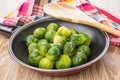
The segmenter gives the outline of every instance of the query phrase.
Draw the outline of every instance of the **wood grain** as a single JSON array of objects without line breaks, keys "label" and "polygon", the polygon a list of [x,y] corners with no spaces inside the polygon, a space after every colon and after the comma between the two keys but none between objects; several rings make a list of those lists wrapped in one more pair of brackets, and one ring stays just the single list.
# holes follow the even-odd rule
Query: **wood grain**
[{"label": "wood grain", "polygon": [[[71,76],[55,77],[47,76],[38,74],[38,73],[24,67],[20,65],[13,60],[9,54],[7,49],[8,41],[9,39],[4,36],[5,35],[0,35],[0,80],[120,80],[120,47],[118,47],[110,45],[109,49],[108,50],[104,56],[97,62],[94,64],[89,68],[83,71],[76,74],[70,75]],[[114,10],[113,14],[119,17],[120,17],[120,15],[116,15],[119,13],[120,13],[120,7],[117,6],[119,6],[118,1],[120,4],[120,1],[118,0],[103,0],[99,1],[101,3],[93,3],[97,5],[103,6],[103,8],[108,6],[109,4],[109,8],[110,6],[112,10]],[[112,5],[116,6],[115,8],[111,6],[114,6]],[[93,1],[97,1],[95,0],[90,0]],[[107,9],[106,7],[105,9]]]}]

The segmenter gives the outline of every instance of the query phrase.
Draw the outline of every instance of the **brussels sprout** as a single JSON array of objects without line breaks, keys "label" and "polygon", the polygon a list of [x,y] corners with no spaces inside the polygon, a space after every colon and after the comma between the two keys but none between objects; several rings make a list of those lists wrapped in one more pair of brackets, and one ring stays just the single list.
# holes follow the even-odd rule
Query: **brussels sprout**
[{"label": "brussels sprout", "polygon": [[66,42],[63,49],[63,52],[65,55],[72,56],[74,55],[76,51],[76,47],[75,43],[71,42]]},{"label": "brussels sprout", "polygon": [[74,34],[70,36],[70,41],[74,42],[76,45],[77,46],[78,46],[84,43],[86,39],[83,35],[79,34]]},{"label": "brussels sprout", "polygon": [[34,49],[37,49],[37,43],[31,43],[28,47],[28,50],[30,54]]},{"label": "brussels sprout", "polygon": [[43,57],[39,55],[38,51],[39,50],[35,49],[30,53],[32,54],[29,54],[28,60],[30,63],[30,64],[38,67],[39,66],[39,62]]},{"label": "brussels sprout", "polygon": [[57,31],[60,26],[55,23],[51,23],[47,26],[47,30],[52,30]]},{"label": "brussels sprout", "polygon": [[54,42],[54,44],[57,43],[62,43],[63,45],[67,42],[67,38],[64,36],[56,35],[54,38],[53,44]]},{"label": "brussels sprout", "polygon": [[45,39],[49,42],[53,42],[54,37],[56,33],[56,31],[52,30],[50,30],[46,32],[44,36]]},{"label": "brussels sprout", "polygon": [[84,52],[88,58],[90,55],[90,48],[89,47],[85,45],[82,45],[77,48],[77,52]]},{"label": "brussels sprout", "polygon": [[85,33],[81,33],[83,32],[79,33],[84,36],[86,40],[85,41],[83,44],[84,45],[89,46],[91,42],[91,40],[89,36]]},{"label": "brussels sprout", "polygon": [[34,36],[33,35],[29,35],[25,38],[26,44],[27,46],[31,44],[34,40]]},{"label": "brussels sprout", "polygon": [[53,47],[50,48],[46,54],[46,57],[52,60],[56,60],[60,57],[61,53],[59,49],[59,48],[53,46]]},{"label": "brussels sprout", "polygon": [[55,62],[51,60],[50,59],[45,57],[46,58],[42,58],[39,63],[39,68],[46,69],[53,69],[54,68],[54,64]]},{"label": "brussels sprout", "polygon": [[69,56],[65,55],[61,55],[59,59],[56,61],[55,65],[57,69],[61,69],[70,68],[71,66],[71,60]]},{"label": "brussels sprout", "polygon": [[43,37],[47,30],[45,29],[47,28],[39,28],[35,29],[33,33],[35,35],[33,36],[39,39],[43,38]]},{"label": "brussels sprout", "polygon": [[46,39],[43,39],[39,40],[37,44],[38,46],[39,48],[41,44],[48,44],[48,41]]},{"label": "brussels sprout", "polygon": [[81,52],[77,52],[76,55],[72,56],[71,61],[72,59],[72,66],[77,66],[85,63],[86,61],[87,63],[87,57],[85,53]]},{"label": "brussels sprout", "polygon": [[53,45],[53,46],[58,47],[60,50],[61,52],[63,49],[63,44],[61,43],[56,43],[54,44]]},{"label": "brussels sprout", "polygon": [[71,35],[71,30],[66,27],[63,26],[59,28],[56,33],[58,35],[60,35],[68,37]]},{"label": "brussels sprout", "polygon": [[50,45],[48,44],[41,44],[39,48],[38,48],[40,55],[45,56],[46,56],[46,54],[48,51],[50,47]]}]

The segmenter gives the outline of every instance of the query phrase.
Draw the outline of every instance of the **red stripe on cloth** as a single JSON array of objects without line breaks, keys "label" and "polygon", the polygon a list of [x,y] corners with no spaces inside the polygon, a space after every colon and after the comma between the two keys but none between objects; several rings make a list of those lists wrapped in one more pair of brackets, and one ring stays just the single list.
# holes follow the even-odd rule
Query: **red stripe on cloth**
[{"label": "red stripe on cloth", "polygon": [[97,7],[96,7],[100,13],[101,13],[107,16],[107,17],[115,22],[118,22],[116,23],[120,24],[120,19],[117,18],[111,14],[104,10]]},{"label": "red stripe on cloth", "polygon": [[3,20],[2,24],[9,26],[16,26],[17,22],[19,19],[19,17],[15,17],[17,18],[10,18]]},{"label": "red stripe on cloth", "polygon": [[32,17],[33,15],[37,15],[42,16],[44,12],[43,10],[43,6],[42,5],[34,4],[32,13]]},{"label": "red stripe on cloth", "polygon": [[34,20],[34,16],[28,16],[30,17],[26,16],[25,17],[21,17],[19,20],[19,25],[23,25],[30,22]]}]

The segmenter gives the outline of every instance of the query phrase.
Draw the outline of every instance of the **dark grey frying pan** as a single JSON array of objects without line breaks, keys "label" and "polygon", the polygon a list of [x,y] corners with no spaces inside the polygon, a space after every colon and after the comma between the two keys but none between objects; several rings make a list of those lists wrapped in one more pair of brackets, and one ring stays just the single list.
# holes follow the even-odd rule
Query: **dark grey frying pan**
[{"label": "dark grey frying pan", "polygon": [[[51,18],[45,18],[47,19],[38,20],[30,23],[16,30],[11,28],[11,31],[14,32],[10,38],[8,48],[10,54],[13,59],[22,65],[26,67],[36,71],[40,73],[40,74],[56,76],[67,75],[71,74],[76,73],[88,67],[92,64],[99,60],[106,52],[108,48],[109,44],[109,39],[106,33],[96,28],[85,25],[73,23],[59,20]],[[48,24],[53,22],[56,23],[60,25],[63,25],[71,29],[74,29],[78,31],[79,32],[83,32],[89,35],[91,40],[92,41],[90,46],[91,50],[91,55],[88,62],[84,64],[77,67],[69,68],[70,69],[54,70],[47,70],[38,68],[30,65],[28,61],[28,52],[26,44],[25,46],[25,42],[24,40],[27,35],[32,34],[33,34],[33,32],[36,28],[41,27],[47,27]],[[10,30],[9,31],[8,29],[9,33],[11,33]]]}]

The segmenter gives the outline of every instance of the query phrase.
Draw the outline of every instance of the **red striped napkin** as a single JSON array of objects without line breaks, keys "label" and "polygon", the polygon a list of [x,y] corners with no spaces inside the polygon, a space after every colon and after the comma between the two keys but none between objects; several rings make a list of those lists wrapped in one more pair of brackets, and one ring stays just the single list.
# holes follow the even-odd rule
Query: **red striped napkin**
[{"label": "red striped napkin", "polygon": [[[97,21],[101,23],[109,26],[114,28],[118,30],[120,30],[120,19],[117,18],[111,14],[106,11],[95,6],[88,2],[85,2],[85,1],[79,5],[75,6],[84,12],[89,16],[96,20]],[[120,46],[120,37],[115,36],[111,34],[108,34],[110,39],[110,44],[117,46]]]}]

